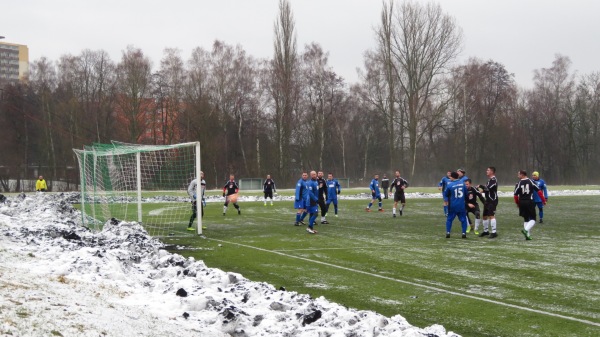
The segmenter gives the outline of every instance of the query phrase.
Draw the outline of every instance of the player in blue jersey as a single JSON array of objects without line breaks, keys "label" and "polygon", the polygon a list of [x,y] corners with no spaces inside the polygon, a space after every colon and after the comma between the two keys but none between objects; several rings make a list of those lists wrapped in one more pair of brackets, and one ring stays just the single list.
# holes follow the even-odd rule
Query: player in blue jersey
[{"label": "player in blue jersey", "polygon": [[341,192],[341,187],[337,179],[334,179],[332,173],[328,173],[328,178],[326,182],[327,190],[327,197],[326,204],[328,210],[330,204],[333,203],[334,207],[335,217],[338,217],[338,196]]},{"label": "player in blue jersey", "polygon": [[314,229],[314,225],[318,214],[318,195],[319,191],[318,180],[316,171],[311,171],[310,173],[311,179],[307,181],[308,197],[305,201],[305,207],[307,211],[310,215],[309,220],[309,224],[306,231],[311,234],[315,234],[318,232]]},{"label": "player in blue jersey", "polygon": [[446,238],[450,238],[450,234],[454,218],[458,216],[462,226],[462,238],[466,238],[467,221],[466,218],[466,200],[467,190],[465,184],[459,180],[459,174],[456,172],[451,172],[451,181],[446,188],[446,195],[448,207],[448,215],[446,221]]},{"label": "player in blue jersey", "polygon": [[296,220],[294,224],[296,226],[300,226],[300,224],[304,224],[303,221],[307,214],[305,206],[305,200],[308,196],[307,182],[308,178],[308,174],[305,172],[303,172],[301,177],[296,184],[295,196],[294,207],[297,211],[296,216]]},{"label": "player in blue jersey", "polygon": [[548,200],[548,195],[547,186],[544,180],[540,179],[539,172],[536,171],[532,173],[532,180],[538,187],[543,194],[546,201],[543,201],[541,197],[537,194],[533,195],[535,203],[539,210],[539,224],[543,223],[543,219],[544,213],[543,209],[546,204]]},{"label": "player in blue jersey", "polygon": [[440,190],[441,191],[444,203],[444,208],[443,206],[444,211],[444,215],[447,216],[448,214],[448,207],[446,203],[447,201],[445,196],[445,192],[447,184],[451,182],[451,177],[450,179],[451,171],[448,171],[445,177],[442,178],[438,184],[438,190]]},{"label": "player in blue jersey", "polygon": [[384,211],[382,207],[382,200],[379,185],[379,175],[375,174],[369,186],[372,195],[372,199],[367,208],[366,209],[367,212],[371,212],[371,208],[376,199],[377,201],[378,199],[378,209],[379,213]]}]

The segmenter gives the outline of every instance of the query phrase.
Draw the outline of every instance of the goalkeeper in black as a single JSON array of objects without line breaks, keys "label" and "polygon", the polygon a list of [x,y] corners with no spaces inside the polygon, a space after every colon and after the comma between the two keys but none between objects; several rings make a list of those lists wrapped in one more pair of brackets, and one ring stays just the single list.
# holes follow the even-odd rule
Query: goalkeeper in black
[{"label": "goalkeeper in black", "polygon": [[228,206],[228,204],[231,202],[237,210],[239,216],[241,212],[239,205],[237,203],[237,194],[239,191],[239,187],[237,183],[234,178],[235,178],[232,173],[228,182],[224,185],[223,190],[223,197],[225,197],[225,201],[223,210],[223,214],[225,217]]},{"label": "goalkeeper in black", "polygon": [[474,232],[474,234],[479,235],[478,229],[481,221],[481,214],[479,206],[477,202],[477,197],[483,203],[485,203],[485,200],[483,196],[476,188],[472,186],[472,181],[468,177],[465,181],[465,186],[467,189],[467,196],[465,205],[467,213],[467,218],[469,217],[469,213],[473,213],[475,217],[474,227],[472,221],[468,218],[468,222],[471,226],[467,228],[466,233],[469,233],[472,229]]},{"label": "goalkeeper in black", "polygon": [[[192,200],[192,214],[190,218],[187,230],[193,231],[194,230],[192,226],[194,221],[197,217],[197,186],[198,182],[197,179],[193,179],[190,183],[187,190],[188,194]],[[202,218],[204,215],[205,195],[206,183],[204,179],[204,174],[201,170],[201,214]]]},{"label": "goalkeeper in black", "polygon": [[276,192],[276,188],[274,180],[273,179],[272,180],[270,175],[267,175],[266,178],[265,182],[263,183],[264,201],[264,206],[267,206],[267,198],[271,198],[270,205],[273,206],[273,193]]}]

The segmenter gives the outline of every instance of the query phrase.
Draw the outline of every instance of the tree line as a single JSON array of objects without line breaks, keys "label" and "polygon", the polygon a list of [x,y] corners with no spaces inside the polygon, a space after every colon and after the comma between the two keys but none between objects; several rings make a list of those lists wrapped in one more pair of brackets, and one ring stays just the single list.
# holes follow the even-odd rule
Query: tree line
[{"label": "tree line", "polygon": [[238,177],[263,177],[270,173],[281,187],[292,187],[302,170],[321,169],[364,186],[374,173],[390,173],[398,168],[412,185],[433,186],[448,171],[462,166],[473,179],[485,179],[485,167],[496,166],[500,181],[515,182],[517,169],[536,170],[551,184],[586,184],[599,182],[600,146],[600,73],[574,74],[569,57],[557,54],[551,66],[534,70],[532,89],[518,88],[510,71],[497,61],[472,58],[462,64],[455,62],[462,45],[462,32],[454,18],[444,13],[438,4],[391,1],[383,3],[380,20],[373,35],[378,47],[365,52],[358,83],[347,83],[328,62],[328,52],[316,41],[298,50],[293,12],[288,0],[281,0],[273,29],[273,57],[261,60],[246,53],[242,46],[216,40],[210,48],[197,47],[186,60],[178,49],[167,48],[157,66],[140,49],[129,45],[116,62],[103,50],[84,50],[78,55],[65,54],[55,61],[43,57],[32,62],[27,83],[5,84],[0,92],[0,149],[0,189],[7,191],[9,180],[35,179],[35,174],[43,174],[49,182],[63,181],[76,188],[79,173],[73,150],[95,142],[106,143],[112,140],[146,144],[166,144],[201,141],[203,169],[210,187],[218,187],[232,172]]}]

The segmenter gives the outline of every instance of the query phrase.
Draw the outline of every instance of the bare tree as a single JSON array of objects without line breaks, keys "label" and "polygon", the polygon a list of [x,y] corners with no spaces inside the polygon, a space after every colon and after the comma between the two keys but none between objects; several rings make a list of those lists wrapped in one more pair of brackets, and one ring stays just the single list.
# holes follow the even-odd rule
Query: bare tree
[{"label": "bare tree", "polygon": [[398,70],[399,88],[401,95],[406,98],[407,122],[410,155],[411,177],[415,174],[417,156],[418,134],[423,114],[430,98],[436,94],[438,81],[434,81],[437,77],[446,73],[447,69],[459,52],[461,45],[462,33],[452,17],[443,13],[440,5],[431,3],[424,5],[413,2],[403,2],[395,11],[393,19],[391,53]]},{"label": "bare tree", "polygon": [[278,168],[280,177],[289,177],[288,166],[288,162],[290,158],[290,140],[291,136],[293,112],[296,106],[298,91],[297,83],[298,71],[298,59],[296,45],[295,24],[290,4],[288,0],[280,0],[279,5],[279,13],[274,26],[274,55],[271,66],[272,76],[270,91],[274,106],[276,140],[278,152]]}]

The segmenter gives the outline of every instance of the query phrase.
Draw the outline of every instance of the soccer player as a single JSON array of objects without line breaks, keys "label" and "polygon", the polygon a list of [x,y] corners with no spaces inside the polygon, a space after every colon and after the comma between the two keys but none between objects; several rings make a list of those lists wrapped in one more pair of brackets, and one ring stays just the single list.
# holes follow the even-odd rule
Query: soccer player
[{"label": "soccer player", "polygon": [[386,174],[384,174],[381,182],[381,186],[383,189],[384,199],[388,199],[388,189],[390,186],[390,182]]},{"label": "soccer player", "polygon": [[230,177],[229,181],[227,182],[223,188],[223,196],[225,197],[225,201],[223,210],[223,214],[225,217],[229,202],[232,201],[233,205],[237,209],[238,215],[241,215],[241,210],[238,204],[237,203],[237,199],[238,198],[234,199],[230,196],[239,192],[239,187],[234,178],[235,178],[233,174],[231,174]]},{"label": "soccer player", "polygon": [[[483,204],[485,200],[483,196],[476,188],[472,186],[472,182],[470,178],[465,180],[465,185],[467,189],[467,199],[466,203],[467,219],[471,227],[467,227],[467,234],[473,228],[474,234],[479,235],[478,228],[480,224],[480,210],[479,205],[477,202],[477,198],[479,198]],[[473,213],[475,217],[475,224],[473,227],[473,222],[468,219],[468,213]]]},{"label": "soccer player", "polygon": [[530,233],[531,230],[535,224],[536,217],[535,204],[533,200],[533,195],[537,193],[544,202],[545,200],[543,194],[535,183],[530,179],[529,179],[525,170],[520,170],[518,173],[519,181],[515,186],[514,195],[514,199],[519,209],[519,216],[523,217],[524,221],[524,229],[521,231],[525,237],[526,240],[532,240]]},{"label": "soccer player", "polygon": [[308,174],[304,171],[301,178],[296,182],[295,199],[294,207],[297,211],[296,216],[296,220],[294,224],[296,226],[300,226],[300,224],[305,225],[303,221],[307,214],[307,211],[305,205],[305,201],[308,197],[308,193],[307,184]]},{"label": "soccer player", "polygon": [[311,179],[307,183],[308,194],[308,198],[305,202],[305,206],[307,210],[310,215],[309,220],[309,224],[306,231],[311,234],[315,234],[318,232],[314,229],[314,225],[318,214],[318,199],[319,201],[318,192],[319,188],[317,178],[317,171],[311,171],[310,173]]},{"label": "soccer player", "polygon": [[370,189],[372,194],[372,199],[368,206],[365,210],[368,212],[371,212],[371,208],[376,199],[377,201],[378,199],[379,212],[383,212],[381,195],[379,187],[379,175],[375,174],[369,186]]},{"label": "soccer player", "polygon": [[544,214],[543,209],[546,204],[548,200],[548,193],[546,184],[544,180],[539,178],[539,172],[536,171],[532,173],[532,179],[533,181],[543,193],[545,200],[546,201],[542,201],[542,198],[537,194],[533,195],[534,199],[533,199],[535,203],[539,210],[539,224],[543,223],[543,218]]},{"label": "soccer player", "polygon": [[400,176],[400,171],[396,169],[395,173],[395,177],[391,184],[390,193],[395,189],[394,196],[393,217],[396,218],[396,210],[399,202],[401,202],[401,207],[399,211],[400,216],[402,216],[406,201],[405,196],[404,190],[409,186],[408,182]]},{"label": "soccer player", "polygon": [[[188,194],[192,200],[191,199],[192,207],[192,214],[190,218],[187,230],[193,231],[194,229],[192,226],[194,221],[197,217],[197,179],[193,179],[190,183],[187,190]],[[204,178],[204,174],[201,170],[201,216],[204,217],[205,196],[206,182]]]},{"label": "soccer player", "polygon": [[[497,180],[495,174],[497,168],[491,166],[486,169],[486,176],[488,177],[488,181],[486,185],[479,185],[478,188],[484,192],[485,198],[483,217],[483,232],[479,235],[480,237],[487,236],[491,239],[497,237],[497,224],[495,216],[495,212],[498,204],[498,196],[497,192],[498,186]],[[491,224],[492,233],[490,235],[489,228]]]},{"label": "soccer player", "polygon": [[450,174],[451,176],[451,171],[448,171],[445,177],[442,178],[438,184],[438,190],[440,190],[442,194],[444,203],[444,208],[443,206],[444,211],[444,215],[447,216],[448,214],[448,210],[447,201],[445,198],[445,192],[447,184],[451,181]]},{"label": "soccer player", "polygon": [[462,181],[464,183],[465,180],[468,179],[469,179],[467,175],[466,177],[466,171],[464,169],[460,168],[456,171],[459,176],[458,180]]},{"label": "soccer player", "polygon": [[327,196],[327,186],[326,181],[324,178],[324,174],[321,170],[317,173],[318,195],[318,204],[320,208],[321,212],[321,224],[328,224],[326,218],[326,214],[328,210],[326,202]]},{"label": "soccer player", "polygon": [[459,178],[459,174],[456,172],[451,172],[451,181],[446,188],[446,196],[448,207],[448,215],[446,221],[446,238],[450,238],[450,234],[454,218],[458,216],[462,226],[462,238],[466,238],[466,231],[467,227],[466,212],[465,199],[467,192],[466,186]]},{"label": "soccer player", "polygon": [[328,210],[331,203],[334,205],[335,217],[338,217],[338,200],[337,195],[341,194],[341,187],[337,179],[334,179],[332,173],[328,173],[328,180],[326,181],[327,187],[327,202],[326,200],[327,210]]},{"label": "soccer player", "polygon": [[263,185],[264,197],[264,206],[267,206],[267,198],[269,197],[271,200],[270,205],[273,206],[273,193],[276,192],[275,182],[274,181],[271,177],[270,175],[267,175],[265,181]]}]

